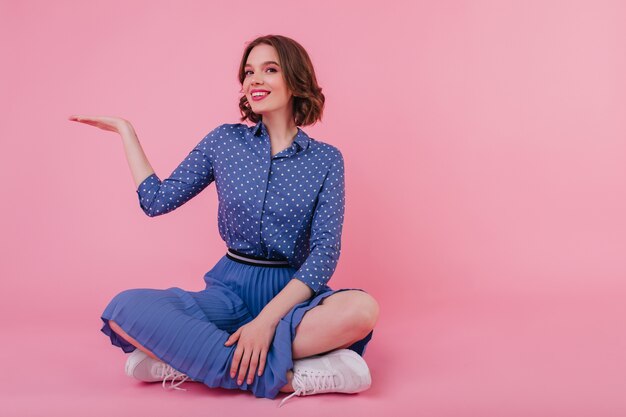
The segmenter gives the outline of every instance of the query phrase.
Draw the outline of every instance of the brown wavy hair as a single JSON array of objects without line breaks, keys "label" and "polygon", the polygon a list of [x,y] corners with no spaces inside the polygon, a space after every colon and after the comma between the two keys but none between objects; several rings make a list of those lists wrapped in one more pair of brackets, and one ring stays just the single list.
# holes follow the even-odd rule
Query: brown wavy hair
[{"label": "brown wavy hair", "polygon": [[[296,41],[287,37],[279,35],[266,35],[257,38],[247,44],[240,65],[238,77],[240,83],[243,87],[245,76],[245,67],[249,53],[257,44],[266,44],[274,47],[278,54],[285,81],[289,89],[293,94],[293,106],[292,111],[296,126],[305,126],[313,124],[322,119],[325,97],[317,82],[313,66],[308,54],[304,48]],[[263,117],[253,112],[245,94],[240,98],[239,107],[242,115],[241,122],[247,119],[256,124]]]}]

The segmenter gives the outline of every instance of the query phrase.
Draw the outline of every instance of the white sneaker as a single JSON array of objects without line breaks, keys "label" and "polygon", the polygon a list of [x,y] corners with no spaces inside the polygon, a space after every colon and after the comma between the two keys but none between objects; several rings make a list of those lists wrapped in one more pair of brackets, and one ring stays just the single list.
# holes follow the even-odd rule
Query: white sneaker
[{"label": "white sneaker", "polygon": [[279,408],[287,400],[295,395],[302,396],[331,392],[340,393],[355,393],[363,391],[369,388],[371,384],[371,377],[368,366],[362,357],[354,351],[349,349],[337,349],[326,354],[313,356],[294,361],[292,385],[294,389],[293,393],[281,401]]},{"label": "white sneaker", "polygon": [[[170,365],[158,360],[155,360],[139,349],[135,349],[129,356],[125,365],[125,373],[129,376],[145,382],[152,382],[163,381],[163,388],[173,388],[186,391],[184,388],[177,387],[190,378],[188,376],[174,369]],[[170,378],[172,378],[170,386],[166,387],[166,381]],[[174,384],[176,379],[181,379],[178,383]]]}]

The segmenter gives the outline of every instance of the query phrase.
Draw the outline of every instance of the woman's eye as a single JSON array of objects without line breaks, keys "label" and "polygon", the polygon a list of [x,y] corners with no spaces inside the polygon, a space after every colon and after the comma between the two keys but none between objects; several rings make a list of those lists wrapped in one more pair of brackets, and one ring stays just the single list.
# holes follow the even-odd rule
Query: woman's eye
[{"label": "woman's eye", "polygon": [[[253,72],[250,70],[248,70],[244,72],[244,75],[248,75],[249,72]],[[273,70],[274,72],[278,71],[274,68],[270,67],[270,68],[267,69],[269,70]]]}]

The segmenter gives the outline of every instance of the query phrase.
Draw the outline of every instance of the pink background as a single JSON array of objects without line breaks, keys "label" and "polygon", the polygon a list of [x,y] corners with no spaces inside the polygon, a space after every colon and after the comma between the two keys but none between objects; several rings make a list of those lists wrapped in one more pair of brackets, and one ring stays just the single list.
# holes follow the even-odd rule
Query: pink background
[{"label": "pink background", "polygon": [[[618,1],[402,1],[380,2],[348,1],[279,1],[222,3],[199,1],[1,1],[0,6],[0,44],[2,48],[0,115],[2,199],[0,221],[2,244],[0,323],[2,327],[0,401],[5,416],[216,415],[318,415],[507,416],[614,416],[626,413],[626,349],[624,296],[626,292],[626,117],[626,3]],[[70,114],[113,115],[130,119],[157,174],[164,179],[204,135],[219,124],[239,122],[237,69],[246,42],[269,32],[293,37],[309,51],[328,102],[322,123],[303,129],[313,137],[340,147],[345,157],[347,200],[342,256],[331,287],[362,287],[378,299],[382,313],[365,357],[374,379],[371,389],[357,395],[334,394],[292,398],[284,407],[246,393],[191,384],[189,392],[163,390],[159,384],[143,384],[124,376],[124,354],[100,332],[100,314],[112,296],[127,288],[176,286],[195,291],[203,289],[203,276],[226,251],[217,231],[217,198],[214,185],[168,216],[149,218],[141,211],[118,135],[67,120]]]}]

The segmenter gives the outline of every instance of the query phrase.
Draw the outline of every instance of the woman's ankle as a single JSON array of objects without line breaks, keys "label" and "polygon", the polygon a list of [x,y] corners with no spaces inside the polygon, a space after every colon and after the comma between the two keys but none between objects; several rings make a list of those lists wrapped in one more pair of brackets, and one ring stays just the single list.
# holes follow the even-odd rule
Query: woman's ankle
[{"label": "woman's ankle", "polygon": [[286,385],[282,387],[279,391],[289,393],[294,392],[294,390],[291,383],[293,378],[293,371],[289,370],[287,373],[287,377],[288,381]]}]

